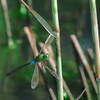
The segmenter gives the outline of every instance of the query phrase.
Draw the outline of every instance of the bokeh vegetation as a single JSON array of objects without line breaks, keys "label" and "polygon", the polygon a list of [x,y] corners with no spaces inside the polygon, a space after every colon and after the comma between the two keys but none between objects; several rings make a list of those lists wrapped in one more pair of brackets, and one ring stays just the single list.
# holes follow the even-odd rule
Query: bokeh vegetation
[{"label": "bokeh vegetation", "polygon": [[[38,50],[40,50],[39,44],[37,43],[42,42],[44,43],[48,36],[48,34],[38,21],[33,17],[32,16],[30,17],[29,11],[25,8],[24,7],[24,12],[20,11],[22,6],[19,0],[7,0],[9,18],[11,27],[13,45],[9,46],[8,38],[7,33],[5,21],[3,8],[0,0],[0,100],[51,100],[51,98],[45,86],[42,76],[40,72],[40,80],[38,85],[33,91],[31,88],[30,83],[34,68],[34,65],[30,65],[23,69],[8,77],[6,77],[6,74],[13,69],[17,68],[17,67],[33,60],[34,59],[34,55],[26,35],[25,34],[23,28],[26,26],[32,26],[32,30],[36,33],[37,38],[36,39]],[[87,55],[86,52],[87,48],[93,48],[92,33],[91,27],[90,12],[90,8],[89,1],[85,0],[58,0],[59,21],[60,21],[61,40],[61,44],[62,62],[63,76],[71,92],[76,99],[80,94],[83,91],[84,87],[77,64],[76,63],[73,51],[70,36],[71,34],[75,34],[77,37],[84,53]],[[33,5],[32,5],[35,11],[39,13],[49,24],[52,28],[54,28],[52,20],[52,16],[51,1],[49,0],[33,0]],[[47,76],[49,81],[50,81],[51,86],[56,94],[57,94],[56,87],[56,83],[55,79],[51,75],[51,74],[47,72]],[[94,95],[92,95],[93,100],[96,100],[96,94],[94,91],[94,89],[85,69],[84,69],[90,89],[90,93]],[[97,5],[98,25],[100,22],[100,0],[96,0]],[[53,41],[52,45],[54,53],[55,57],[56,55],[55,51],[54,45],[55,47],[55,41]],[[86,94],[84,94],[81,98],[80,100],[86,100]],[[70,99],[65,97],[65,100],[69,100]]]}]

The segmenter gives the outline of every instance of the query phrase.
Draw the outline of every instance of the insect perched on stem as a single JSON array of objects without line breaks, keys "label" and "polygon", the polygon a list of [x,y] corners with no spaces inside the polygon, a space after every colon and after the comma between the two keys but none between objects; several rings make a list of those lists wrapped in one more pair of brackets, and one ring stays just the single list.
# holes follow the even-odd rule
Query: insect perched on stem
[{"label": "insect perched on stem", "polygon": [[31,82],[31,88],[34,89],[37,85],[39,81],[39,77],[38,68],[38,63],[41,62],[42,63],[41,66],[42,64],[41,68],[43,69],[43,66],[46,66],[45,69],[46,67],[52,75],[56,78],[59,79],[59,76],[55,73],[57,72],[55,72],[49,68],[45,65],[47,64],[46,63],[49,59],[50,58],[50,54],[49,53],[43,54],[41,54],[42,51],[45,46],[51,44],[52,40],[53,41],[54,38],[51,34],[47,39],[45,43],[41,49],[38,56],[32,61],[17,68],[8,73],[7,76],[8,76],[21,69],[26,66],[31,64],[35,64],[35,67]]},{"label": "insect perched on stem", "polygon": [[34,16],[42,25],[48,32],[49,34],[50,32],[50,34],[46,41],[44,45],[41,49],[38,55],[34,60],[29,63],[23,65],[8,73],[7,76],[12,74],[22,68],[26,66],[31,64],[35,64],[35,67],[31,82],[31,88],[34,89],[37,85],[39,81],[38,67],[38,63],[41,62],[42,64],[41,68],[43,68],[43,66],[46,66],[45,68],[47,68],[50,72],[55,78],[59,79],[59,76],[55,73],[57,72],[55,72],[49,68],[45,65],[47,64],[46,63],[49,59],[50,58],[50,54],[49,53],[43,54],[41,54],[41,53],[43,49],[43,47],[44,49],[46,45],[50,45],[54,38],[56,38],[58,35],[58,33],[53,31],[52,29],[44,19],[37,13],[33,10],[22,0],[19,1],[26,6],[31,13],[33,16],[34,14]]}]

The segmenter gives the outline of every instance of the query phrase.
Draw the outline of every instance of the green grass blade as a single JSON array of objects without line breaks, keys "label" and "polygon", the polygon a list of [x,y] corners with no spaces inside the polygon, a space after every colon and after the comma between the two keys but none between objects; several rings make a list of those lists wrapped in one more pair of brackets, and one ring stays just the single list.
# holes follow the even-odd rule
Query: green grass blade
[{"label": "green grass blade", "polygon": [[26,6],[31,13],[33,16],[34,14],[34,16],[41,24],[47,31],[48,33],[54,36],[53,30],[52,29],[46,21],[45,19],[40,16],[37,12],[32,9],[22,0],[20,0],[21,2],[22,3]]}]

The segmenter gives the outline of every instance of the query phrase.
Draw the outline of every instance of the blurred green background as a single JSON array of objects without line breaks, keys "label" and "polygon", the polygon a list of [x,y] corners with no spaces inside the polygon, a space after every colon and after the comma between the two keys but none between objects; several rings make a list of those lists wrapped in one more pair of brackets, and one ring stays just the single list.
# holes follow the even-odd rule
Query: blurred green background
[{"label": "blurred green background", "polygon": [[[40,74],[40,80],[38,85],[33,91],[31,88],[31,79],[34,69],[34,65],[30,65],[23,69],[8,77],[6,77],[6,74],[10,71],[18,67],[19,66],[31,61],[34,59],[34,55],[26,35],[25,34],[23,29],[25,26],[29,26],[32,25],[33,32],[34,31],[37,35],[37,46],[39,51],[40,49],[38,42],[42,42],[44,43],[49,34],[47,32],[41,25],[34,17],[30,18],[30,15],[28,10],[26,9],[22,14],[21,9],[22,6],[19,0],[7,0],[8,11],[11,28],[13,43],[14,43],[10,48],[8,44],[8,39],[5,21],[4,15],[4,11],[0,0],[0,100],[52,100],[43,80],[41,73]],[[58,0],[59,21],[61,34],[61,48],[62,62],[63,76],[71,92],[76,99],[80,94],[84,88],[78,68],[76,64],[74,54],[72,48],[70,36],[71,34],[75,34],[76,35],[83,50],[86,55],[86,49],[89,48],[93,48],[92,35],[91,27],[90,10],[89,1],[85,0]],[[53,25],[52,16],[51,1],[49,0],[32,0],[33,2],[32,6],[34,10],[44,18],[49,24],[54,29]],[[49,73],[47,73],[48,80],[50,81],[50,84],[54,91],[57,96],[56,83],[55,78]],[[88,81],[88,82],[91,87],[90,86],[90,91],[94,99],[92,100],[96,100],[96,95],[93,88],[91,83],[87,74],[86,73]],[[97,5],[98,25],[100,22],[100,0],[96,0]],[[84,94],[81,98],[80,100],[86,100],[86,94]],[[52,46],[55,54],[55,43],[53,40]],[[69,100],[69,98],[65,98],[65,100]],[[26,2],[30,0],[25,0]]]}]

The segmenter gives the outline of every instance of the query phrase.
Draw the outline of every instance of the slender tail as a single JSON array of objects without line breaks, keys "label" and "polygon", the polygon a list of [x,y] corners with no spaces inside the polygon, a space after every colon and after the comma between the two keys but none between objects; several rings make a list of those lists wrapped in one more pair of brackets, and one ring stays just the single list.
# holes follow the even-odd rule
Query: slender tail
[{"label": "slender tail", "polygon": [[[6,75],[8,76],[12,74],[26,66],[30,64],[34,64],[36,63],[33,61],[32,62],[25,64],[13,70]],[[33,63],[33,62],[34,62],[34,63]]]}]

